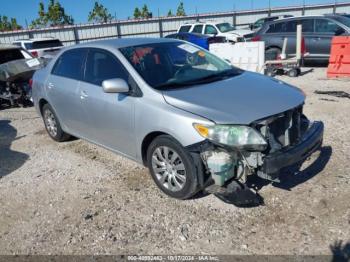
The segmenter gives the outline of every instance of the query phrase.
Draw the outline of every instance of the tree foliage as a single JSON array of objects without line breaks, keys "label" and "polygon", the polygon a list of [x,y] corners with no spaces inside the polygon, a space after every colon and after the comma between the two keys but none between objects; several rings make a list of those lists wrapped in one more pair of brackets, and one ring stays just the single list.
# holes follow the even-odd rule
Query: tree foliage
[{"label": "tree foliage", "polygon": [[170,8],[167,14],[168,18],[169,17],[173,16],[172,10]]},{"label": "tree foliage", "polygon": [[134,18],[138,19],[141,18],[141,12],[137,6],[134,10]]},{"label": "tree foliage", "polygon": [[34,19],[29,27],[33,28],[38,28],[51,26],[68,25],[72,24],[74,23],[74,19],[70,16],[65,13],[65,10],[58,0],[50,0],[49,4],[48,5],[47,11],[45,11],[45,7],[43,2],[39,2],[38,18]]},{"label": "tree foliage", "polygon": [[186,15],[183,2],[180,2],[178,7],[177,10],[176,15],[179,16],[186,16]]},{"label": "tree foliage", "polygon": [[93,9],[90,13],[89,11],[88,21],[92,21],[98,23],[107,22],[112,20],[113,18],[111,14],[109,13],[107,8],[106,8],[101,4],[100,4],[96,1]]},{"label": "tree foliage", "polygon": [[1,16],[0,14],[0,31],[5,31],[18,30],[23,28],[18,24],[16,19],[14,18],[10,18],[10,19],[6,16]]},{"label": "tree foliage", "polygon": [[145,3],[141,10],[137,7],[134,9],[134,18],[138,19],[141,18],[147,19],[148,18],[152,18],[152,11],[151,13],[148,9],[148,7]]}]

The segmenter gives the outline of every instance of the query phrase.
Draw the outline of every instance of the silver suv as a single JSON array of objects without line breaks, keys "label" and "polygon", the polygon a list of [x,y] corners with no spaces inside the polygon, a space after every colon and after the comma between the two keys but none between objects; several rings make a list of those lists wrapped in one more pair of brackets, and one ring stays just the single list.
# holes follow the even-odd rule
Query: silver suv
[{"label": "silver suv", "polygon": [[131,39],[108,40],[81,44],[64,50],[44,68],[36,72],[33,78],[33,96],[36,109],[43,118],[48,133],[55,141],[65,141],[72,135],[102,146],[148,167],[155,182],[161,190],[173,197],[183,199],[189,198],[209,185],[225,186],[232,181],[246,181],[247,176],[256,175],[274,181],[282,168],[303,160],[316,150],[322,144],[323,126],[321,122],[309,122],[303,113],[304,93],[299,89],[272,78],[234,68],[230,64],[199,47],[180,40],[140,38]]}]

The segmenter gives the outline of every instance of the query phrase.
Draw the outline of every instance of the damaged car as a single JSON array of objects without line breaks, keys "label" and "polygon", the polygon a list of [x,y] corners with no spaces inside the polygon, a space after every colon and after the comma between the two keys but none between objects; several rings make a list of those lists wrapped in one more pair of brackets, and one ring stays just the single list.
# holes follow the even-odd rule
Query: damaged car
[{"label": "damaged car", "polygon": [[322,122],[308,120],[303,111],[305,96],[303,91],[278,80],[258,74],[241,70],[201,48],[186,42],[172,39],[132,38],[128,39],[107,40],[80,44],[63,51],[44,68],[36,72],[33,78],[33,99],[37,111],[42,117],[49,136],[59,142],[68,140],[70,136],[81,138],[125,156],[149,168],[152,177],[159,188],[169,196],[180,199],[186,199],[209,187],[225,188],[234,181],[244,184],[249,176],[258,176],[268,180],[277,181],[282,169],[303,161],[322,145],[324,127]]},{"label": "damaged car", "polygon": [[44,66],[44,61],[34,58],[28,53],[23,49],[16,46],[8,45],[0,45],[0,108],[3,103],[7,103],[11,106],[25,106],[31,104],[31,79],[35,71],[36,70]]}]

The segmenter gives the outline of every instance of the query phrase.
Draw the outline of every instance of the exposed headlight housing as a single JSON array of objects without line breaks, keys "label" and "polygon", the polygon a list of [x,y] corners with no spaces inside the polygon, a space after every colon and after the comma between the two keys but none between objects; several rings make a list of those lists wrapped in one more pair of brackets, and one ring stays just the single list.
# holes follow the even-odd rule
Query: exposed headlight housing
[{"label": "exposed headlight housing", "polygon": [[210,125],[194,124],[193,126],[200,135],[207,139],[220,144],[229,146],[250,151],[264,151],[267,147],[267,143],[260,133],[254,129],[248,126],[238,125]]}]

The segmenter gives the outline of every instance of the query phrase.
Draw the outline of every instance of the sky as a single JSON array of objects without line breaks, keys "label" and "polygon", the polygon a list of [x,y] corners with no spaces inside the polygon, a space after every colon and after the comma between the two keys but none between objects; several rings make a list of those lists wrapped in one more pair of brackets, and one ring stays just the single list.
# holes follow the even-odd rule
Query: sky
[{"label": "sky", "polygon": [[[99,0],[109,11],[113,16],[116,15],[117,19],[126,19],[133,16],[133,11],[135,7],[141,8],[145,3],[154,16],[165,16],[170,8],[174,14],[180,1],[181,0]],[[199,13],[216,12],[237,10],[243,10],[269,7],[269,0],[183,0],[186,13],[191,14]],[[18,23],[25,27],[27,22],[29,24],[37,17],[38,7],[40,0],[0,0],[0,15],[5,15],[9,17],[13,17],[17,19]],[[59,0],[68,15],[72,15],[76,23],[86,23],[88,14],[93,7],[95,0]],[[271,7],[278,6],[291,6],[302,5],[304,0],[271,0]],[[306,4],[330,3],[334,3],[334,0],[305,0]],[[43,0],[47,7],[49,0]],[[346,1],[338,0],[338,2],[348,2]]]}]

